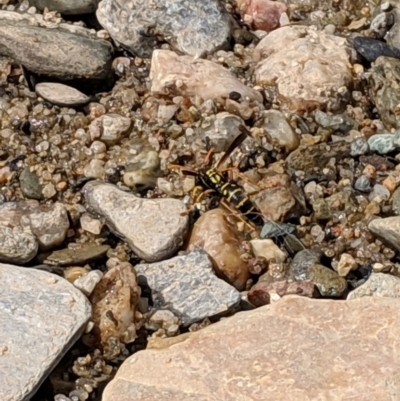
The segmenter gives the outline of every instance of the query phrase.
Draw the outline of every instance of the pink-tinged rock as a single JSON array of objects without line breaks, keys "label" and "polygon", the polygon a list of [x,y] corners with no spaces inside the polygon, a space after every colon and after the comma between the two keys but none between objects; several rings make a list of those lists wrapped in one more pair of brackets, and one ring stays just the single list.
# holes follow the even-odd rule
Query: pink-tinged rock
[{"label": "pink-tinged rock", "polygon": [[254,30],[263,30],[269,32],[279,27],[280,16],[287,11],[287,7],[285,4],[278,1],[262,0],[239,0],[238,4],[240,12],[245,21],[250,21]]},{"label": "pink-tinged rock", "polygon": [[262,102],[262,97],[260,93],[248,87],[241,82],[225,68],[209,60],[199,59],[195,60],[189,56],[179,56],[174,52],[166,50],[154,50],[152,58],[150,74],[151,84],[151,92],[153,95],[172,96],[193,96],[197,95],[206,100],[224,96],[228,97],[229,93],[233,91],[239,92],[243,97]]},{"label": "pink-tinged rock", "polygon": [[309,28],[294,26],[286,26],[275,30],[263,38],[256,47],[254,53],[255,60],[260,62],[255,67],[254,77],[257,84],[266,87],[271,87],[275,89],[281,105],[281,109],[301,112],[318,108],[322,108],[330,110],[337,110],[341,104],[341,97],[339,89],[348,87],[352,81],[351,66],[349,60],[348,45],[346,39]]},{"label": "pink-tinged rock", "polygon": [[175,345],[165,348],[158,344],[158,349],[149,349],[136,353],[123,363],[114,380],[106,387],[102,401],[257,401],[311,401],[318,400],[341,401],[345,400],[370,401],[391,401],[399,399],[400,387],[400,301],[396,299],[366,297],[350,301],[317,300],[294,296],[288,296],[276,303],[247,312],[243,312],[194,333],[174,338]]}]

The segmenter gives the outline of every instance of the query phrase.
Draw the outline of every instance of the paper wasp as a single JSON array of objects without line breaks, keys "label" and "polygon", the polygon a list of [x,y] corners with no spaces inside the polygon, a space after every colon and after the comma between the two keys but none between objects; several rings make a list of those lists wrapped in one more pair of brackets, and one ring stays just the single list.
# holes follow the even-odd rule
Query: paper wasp
[{"label": "paper wasp", "polygon": [[[233,211],[240,216],[242,215],[256,225],[261,225],[264,223],[261,215],[242,188],[234,182],[229,180],[219,171],[221,167],[235,149],[246,139],[248,130],[243,126],[239,127],[241,133],[232,142],[228,147],[226,151],[218,162],[214,167],[204,168],[196,170],[192,170],[183,166],[172,164],[170,168],[178,168],[186,175],[191,175],[196,177],[199,185],[207,189],[204,193],[216,192],[222,198],[221,203],[229,210]],[[211,149],[206,158],[206,165],[208,164],[213,150]]]}]

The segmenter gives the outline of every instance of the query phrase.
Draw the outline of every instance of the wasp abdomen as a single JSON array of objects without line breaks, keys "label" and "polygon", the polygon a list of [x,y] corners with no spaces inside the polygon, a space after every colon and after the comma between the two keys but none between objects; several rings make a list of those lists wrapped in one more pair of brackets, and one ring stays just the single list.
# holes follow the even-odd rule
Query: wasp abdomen
[{"label": "wasp abdomen", "polygon": [[220,191],[221,195],[237,210],[243,214],[250,220],[257,224],[263,224],[263,220],[255,207],[249,198],[245,193],[242,188],[235,184],[230,182],[229,182],[222,185]]}]

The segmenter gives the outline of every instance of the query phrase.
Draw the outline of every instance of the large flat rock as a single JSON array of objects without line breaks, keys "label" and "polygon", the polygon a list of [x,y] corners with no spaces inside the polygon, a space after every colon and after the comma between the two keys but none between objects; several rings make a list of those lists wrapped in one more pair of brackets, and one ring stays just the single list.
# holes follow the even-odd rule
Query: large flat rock
[{"label": "large flat rock", "polygon": [[91,316],[91,305],[83,294],[65,279],[46,272],[4,264],[0,264],[0,392],[0,401],[24,401],[30,399],[43,381],[68,350],[80,336],[87,322]]},{"label": "large flat rock", "polygon": [[167,348],[150,349],[136,353],[124,362],[113,381],[106,387],[102,401],[256,401],[309,401],[324,400],[391,401],[400,399],[400,336],[400,302],[396,299],[366,297],[350,301],[316,300],[289,295],[277,303],[248,312],[243,312],[189,335],[185,334],[181,342]]}]

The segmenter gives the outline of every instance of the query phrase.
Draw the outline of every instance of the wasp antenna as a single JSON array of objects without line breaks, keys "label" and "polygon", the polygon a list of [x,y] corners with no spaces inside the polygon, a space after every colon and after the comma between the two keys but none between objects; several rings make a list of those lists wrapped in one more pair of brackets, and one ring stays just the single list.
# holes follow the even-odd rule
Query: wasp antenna
[{"label": "wasp antenna", "polygon": [[173,169],[177,169],[181,171],[183,175],[189,175],[196,176],[200,174],[196,171],[188,168],[184,166],[182,166],[178,164],[168,164],[168,169],[172,170]]}]

